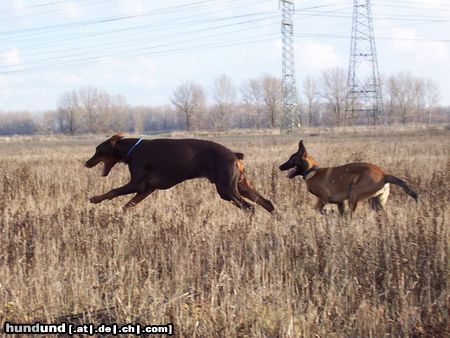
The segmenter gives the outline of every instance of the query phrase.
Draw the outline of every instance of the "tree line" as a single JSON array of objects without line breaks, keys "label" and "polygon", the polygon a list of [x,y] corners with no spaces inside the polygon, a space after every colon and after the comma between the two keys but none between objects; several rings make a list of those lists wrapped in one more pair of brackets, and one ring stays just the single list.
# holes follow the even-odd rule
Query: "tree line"
[{"label": "tree line", "polygon": [[[141,133],[181,130],[193,131],[198,130],[211,130],[223,132],[233,128],[280,128],[282,116],[282,88],[281,79],[270,75],[265,75],[247,80],[238,86],[228,75],[219,75],[207,89],[194,82],[185,82],[177,86],[173,91],[168,104],[160,106],[130,106],[123,95],[112,95],[95,87],[86,87],[62,93],[57,104],[57,110],[40,113],[24,112],[4,112],[0,114],[0,131],[1,135],[48,133],[80,134],[119,131]],[[401,72],[383,79],[384,110],[383,115],[374,120],[374,116],[366,115],[348,116],[345,105],[347,77],[344,68],[333,68],[323,71],[320,77],[306,77],[298,88],[299,100],[298,119],[299,125],[312,127],[371,124],[418,123],[448,122],[450,107],[439,107],[439,87],[433,80],[416,77],[411,72]]]}]

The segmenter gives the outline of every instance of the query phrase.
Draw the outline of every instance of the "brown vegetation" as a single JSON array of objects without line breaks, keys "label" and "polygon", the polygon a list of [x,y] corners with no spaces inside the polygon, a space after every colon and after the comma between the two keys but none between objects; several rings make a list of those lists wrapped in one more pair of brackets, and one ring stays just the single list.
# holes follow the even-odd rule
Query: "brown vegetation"
[{"label": "brown vegetation", "polygon": [[299,136],[222,137],[214,139],[235,150],[245,152],[247,171],[260,191],[271,199],[278,209],[279,217],[275,218],[263,210],[249,214],[223,202],[217,195],[213,186],[205,180],[188,181],[170,190],[155,193],[135,208],[124,214],[121,208],[128,196],[93,206],[88,201],[89,196],[126,182],[129,176],[125,166],[117,166],[107,178],[101,178],[99,171],[83,169],[82,165],[103,137],[92,139],[29,140],[0,141],[0,323],[44,321],[106,322],[153,324],[173,323],[178,337],[321,337],[446,336],[448,324],[447,306],[448,220],[448,131],[395,132],[387,130],[382,135],[350,133],[323,133],[313,138],[302,135],[322,165],[335,165],[360,160],[377,163],[388,172],[407,180],[421,196],[419,205],[398,189],[392,188],[386,214],[377,215],[363,205],[354,218],[340,218],[333,206],[325,217],[314,210],[313,196],[307,192],[301,179],[289,180],[277,168],[297,147]]}]

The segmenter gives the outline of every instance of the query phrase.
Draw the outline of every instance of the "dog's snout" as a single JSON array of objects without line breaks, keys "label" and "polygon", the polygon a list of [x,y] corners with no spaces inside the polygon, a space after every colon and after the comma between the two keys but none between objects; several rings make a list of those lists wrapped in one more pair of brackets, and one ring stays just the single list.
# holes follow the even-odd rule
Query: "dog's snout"
[{"label": "dog's snout", "polygon": [[292,166],[290,162],[291,161],[288,161],[284,163],[279,166],[279,169],[282,171],[286,170],[291,168]]},{"label": "dog's snout", "polygon": [[99,160],[95,157],[95,154],[94,156],[87,160],[84,164],[85,167],[90,168],[94,167],[98,162],[99,164]]}]

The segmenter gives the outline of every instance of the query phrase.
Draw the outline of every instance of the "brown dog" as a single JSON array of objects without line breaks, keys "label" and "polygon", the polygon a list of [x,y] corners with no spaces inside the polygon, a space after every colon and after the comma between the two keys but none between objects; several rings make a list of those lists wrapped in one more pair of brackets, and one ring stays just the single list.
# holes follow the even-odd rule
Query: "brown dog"
[{"label": "brown dog", "polygon": [[290,156],[289,160],[279,167],[281,171],[292,169],[287,176],[291,179],[298,175],[302,175],[310,192],[319,198],[316,207],[321,212],[325,204],[330,203],[337,204],[341,215],[344,213],[344,201],[349,199],[349,206],[352,213],[356,209],[358,202],[367,199],[374,210],[378,210],[382,209],[386,203],[389,193],[389,184],[394,184],[399,186],[409,195],[417,201],[418,199],[417,193],[407,186],[405,182],[394,176],[385,174],[382,169],[373,164],[367,163],[352,163],[336,167],[320,168],[318,162],[307,153],[302,141],[300,141],[298,151]]},{"label": "brown dog", "polygon": [[125,162],[129,167],[131,178],[129,183],[106,193],[89,199],[93,203],[97,203],[123,195],[137,193],[125,206],[126,208],[136,205],[155,190],[160,189],[168,189],[179,183],[190,179],[203,177],[214,183],[221,198],[231,202],[239,208],[252,209],[253,207],[242,198],[245,197],[257,203],[271,213],[274,209],[273,204],[258,193],[245,175],[242,160],[244,156],[242,153],[235,153],[220,144],[211,141],[191,139],[161,139],[147,140],[131,138],[125,138],[121,135],[117,134],[97,146],[95,154],[84,165],[90,169],[102,161],[104,165],[102,176],[107,176],[114,165],[119,162]]}]

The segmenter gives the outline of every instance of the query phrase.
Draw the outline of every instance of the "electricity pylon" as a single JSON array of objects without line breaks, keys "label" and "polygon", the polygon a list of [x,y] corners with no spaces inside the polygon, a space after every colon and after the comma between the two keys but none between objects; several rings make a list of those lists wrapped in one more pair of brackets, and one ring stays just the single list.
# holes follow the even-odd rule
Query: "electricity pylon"
[{"label": "electricity pylon", "polygon": [[365,117],[371,120],[374,124],[378,123],[383,113],[383,102],[381,85],[377,57],[373,27],[370,0],[354,0],[353,16],[350,53],[347,83],[346,104],[346,118],[354,119],[359,116]]},{"label": "electricity pylon", "polygon": [[295,67],[293,35],[293,24],[294,0],[280,0],[282,11],[281,29],[282,35],[282,111],[283,115],[282,120],[282,128],[287,129],[289,132],[298,122],[298,104],[295,74]]}]

